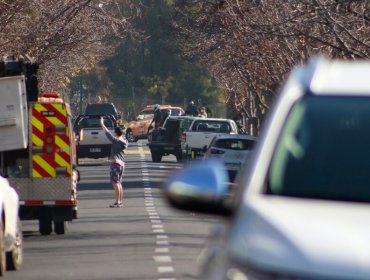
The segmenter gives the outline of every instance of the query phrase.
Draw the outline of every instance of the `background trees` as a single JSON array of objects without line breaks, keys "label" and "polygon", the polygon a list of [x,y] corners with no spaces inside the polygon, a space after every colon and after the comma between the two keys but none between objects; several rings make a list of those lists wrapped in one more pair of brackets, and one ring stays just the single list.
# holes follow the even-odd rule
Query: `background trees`
[{"label": "background trees", "polygon": [[[118,3],[114,0],[81,0],[77,1],[73,0],[0,0],[0,54],[30,55],[40,64],[40,83],[43,90],[61,87],[69,83],[68,79],[76,75],[83,70],[89,70],[100,60],[113,53],[120,39],[129,34],[133,36],[138,33],[131,26],[128,15],[123,15],[117,7]],[[120,0],[120,2],[131,2],[129,1]]]},{"label": "background trees", "polygon": [[175,24],[184,55],[190,59],[197,59],[210,70],[212,74],[225,90],[229,105],[244,116],[252,133],[256,133],[265,113],[274,97],[276,90],[293,66],[302,63],[308,58],[316,54],[324,54],[330,57],[350,59],[368,59],[370,55],[370,2],[366,0],[262,0],[246,1],[224,0],[200,1],[176,1]]},{"label": "background trees", "polygon": [[241,118],[252,134],[258,133],[258,128],[270,106],[278,87],[295,65],[305,62],[311,56],[322,53],[330,57],[350,59],[370,59],[370,2],[366,0],[255,0],[248,1],[230,0],[49,0],[0,0],[0,53],[28,54],[40,63],[41,85],[43,90],[67,87],[71,90],[71,100],[82,110],[82,102],[93,101],[97,98],[114,101],[126,118],[132,118],[143,105],[165,102],[185,106],[188,101],[205,102],[217,112],[224,116],[222,102],[228,102],[228,117]]}]

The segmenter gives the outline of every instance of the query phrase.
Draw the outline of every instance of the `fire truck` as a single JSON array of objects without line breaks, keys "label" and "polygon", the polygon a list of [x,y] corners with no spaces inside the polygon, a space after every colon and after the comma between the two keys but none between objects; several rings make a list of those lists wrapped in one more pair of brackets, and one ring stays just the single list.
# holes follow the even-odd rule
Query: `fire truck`
[{"label": "fire truck", "polygon": [[38,65],[30,59],[21,59],[9,57],[0,61],[0,162],[1,172],[9,181],[18,194],[20,202],[19,216],[21,220],[39,220],[39,230],[42,235],[50,235],[53,231],[57,234],[66,234],[68,222],[77,218],[77,192],[78,172],[75,167],[76,158],[75,139],[72,128],[71,110],[69,104],[64,96],[55,92],[47,92],[39,95],[37,80],[37,73]]}]

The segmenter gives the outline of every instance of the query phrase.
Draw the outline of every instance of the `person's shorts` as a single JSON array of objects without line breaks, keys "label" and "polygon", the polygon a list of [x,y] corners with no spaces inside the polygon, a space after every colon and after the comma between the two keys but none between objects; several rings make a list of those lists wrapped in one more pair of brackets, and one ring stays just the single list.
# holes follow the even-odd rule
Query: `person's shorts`
[{"label": "person's shorts", "polygon": [[123,166],[116,164],[111,164],[110,171],[110,178],[112,183],[119,183],[121,182],[124,170],[124,166]]}]

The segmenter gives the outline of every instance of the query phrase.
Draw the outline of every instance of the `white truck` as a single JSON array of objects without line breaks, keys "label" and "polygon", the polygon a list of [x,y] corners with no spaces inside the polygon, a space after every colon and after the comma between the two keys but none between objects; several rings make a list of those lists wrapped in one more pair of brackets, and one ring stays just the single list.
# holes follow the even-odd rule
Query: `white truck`
[{"label": "white truck", "polygon": [[229,119],[213,118],[195,118],[187,131],[182,132],[181,146],[183,157],[189,157],[193,158],[205,151],[211,142],[214,136],[222,134],[238,134],[238,128],[236,124],[233,120]]},{"label": "white truck", "polygon": [[3,176],[8,179],[10,186],[14,188],[19,198],[19,216],[21,220],[39,220],[39,232],[44,235],[49,235],[53,230],[57,234],[65,234],[67,230],[67,222],[77,218],[77,171],[75,167],[75,137],[72,129],[71,112],[69,104],[59,93],[47,92],[39,95],[37,81],[37,64],[31,61],[12,59],[8,58],[0,61],[0,141],[4,144],[0,145],[0,170]]},{"label": "white truck", "polygon": [[76,120],[73,128],[78,140],[77,147],[77,160],[81,158],[102,158],[110,156],[111,143],[106,136],[104,131],[101,127],[100,120],[102,116],[104,118],[104,122],[106,126],[112,132],[114,131],[114,127],[118,126],[114,117],[110,115],[80,115]]}]

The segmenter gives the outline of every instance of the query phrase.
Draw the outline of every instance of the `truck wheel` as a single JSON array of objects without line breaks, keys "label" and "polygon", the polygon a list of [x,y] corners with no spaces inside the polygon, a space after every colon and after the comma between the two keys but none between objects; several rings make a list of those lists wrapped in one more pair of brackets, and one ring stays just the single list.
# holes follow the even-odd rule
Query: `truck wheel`
[{"label": "truck wheel", "polygon": [[67,232],[67,221],[54,221],[54,230],[56,234],[66,234]]},{"label": "truck wheel", "polygon": [[133,134],[131,130],[132,129],[128,129],[126,132],[126,138],[128,141],[129,142],[137,142],[138,140]]},{"label": "truck wheel", "polygon": [[162,156],[162,154],[154,152],[151,153],[152,161],[155,162],[161,162]]},{"label": "truck wheel", "polygon": [[6,257],[4,245],[4,232],[3,225],[1,225],[0,228],[0,276],[4,276],[5,275],[6,267]]},{"label": "truck wheel", "polygon": [[11,252],[6,252],[6,261],[7,269],[10,270],[19,270],[23,261],[23,235],[21,222],[19,218],[18,217],[16,233],[16,237],[15,241],[13,245],[14,246]]},{"label": "truck wheel", "polygon": [[52,231],[52,219],[49,217],[44,216],[39,219],[39,232],[43,235],[50,235]]},{"label": "truck wheel", "polygon": [[177,162],[182,162],[182,153],[179,153],[177,154],[176,155]]}]

